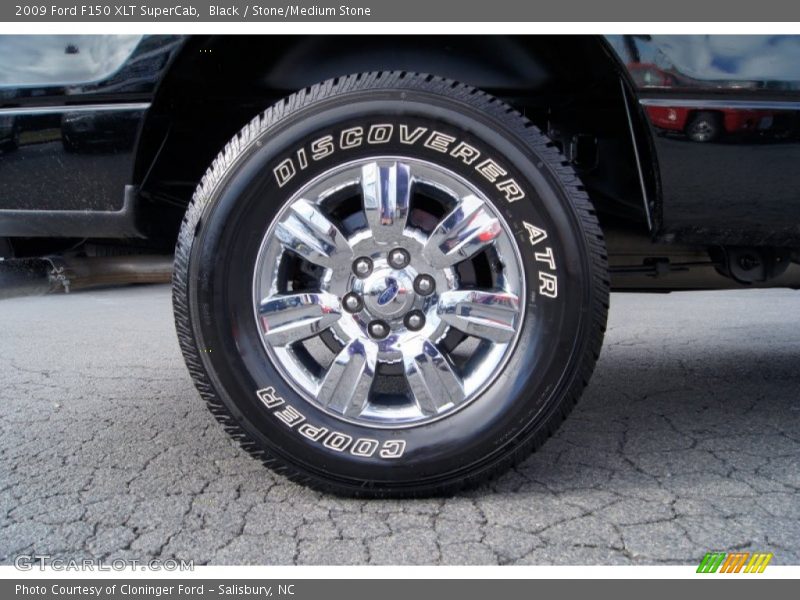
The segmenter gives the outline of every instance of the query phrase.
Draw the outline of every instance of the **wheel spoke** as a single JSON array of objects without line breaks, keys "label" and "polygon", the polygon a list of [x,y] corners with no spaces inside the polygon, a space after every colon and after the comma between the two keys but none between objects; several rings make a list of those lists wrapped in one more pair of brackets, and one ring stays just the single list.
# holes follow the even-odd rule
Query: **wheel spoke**
[{"label": "wheel spoke", "polygon": [[318,401],[330,409],[346,416],[355,417],[361,414],[367,403],[370,390],[375,374],[377,349],[371,344],[364,344],[361,340],[355,339],[348,343],[338,354],[329,368],[320,386],[317,396]]},{"label": "wheel spoke", "polygon": [[362,167],[361,185],[363,197],[363,206],[372,235],[378,244],[399,243],[402,239],[408,216],[411,187],[411,178],[409,165],[402,163],[380,164],[373,162]]},{"label": "wheel spoke", "polygon": [[503,292],[489,292],[477,290],[453,290],[445,292],[439,297],[438,312],[442,320],[464,333],[499,343],[507,343],[514,337],[519,307],[519,300],[517,296]]},{"label": "wheel spoke", "polygon": [[464,398],[463,384],[446,357],[440,353],[434,344],[425,339],[417,352],[405,358],[405,373],[411,390],[421,412],[427,416],[434,415],[448,408],[459,404]]},{"label": "wheel spoke", "polygon": [[468,195],[440,222],[431,234],[423,250],[423,255],[436,269],[452,266],[474,255],[498,237],[502,231],[500,223],[486,208],[483,201],[473,195]]},{"label": "wheel spoke", "polygon": [[317,335],[335,323],[341,317],[341,308],[337,296],[324,292],[311,292],[268,297],[260,302],[258,312],[265,338],[273,345],[282,346],[309,338]]},{"label": "wheel spoke", "polygon": [[276,232],[277,237],[284,247],[295,252],[314,264],[330,268],[350,263],[353,253],[343,233],[313,204],[307,200],[299,199],[291,207],[291,211],[288,217],[278,225]]}]

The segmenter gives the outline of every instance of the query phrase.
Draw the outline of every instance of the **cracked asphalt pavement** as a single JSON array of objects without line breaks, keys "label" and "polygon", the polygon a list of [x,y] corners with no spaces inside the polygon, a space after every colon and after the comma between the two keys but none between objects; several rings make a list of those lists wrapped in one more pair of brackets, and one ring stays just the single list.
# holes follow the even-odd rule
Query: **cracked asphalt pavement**
[{"label": "cracked asphalt pavement", "polygon": [[361,501],[322,495],[275,476],[238,448],[205,409],[186,372],[175,339],[168,286],[152,286],[0,301],[0,563],[11,563],[16,555],[33,551],[69,559],[89,557],[148,559],[173,557],[201,564],[517,564],[696,564],[706,551],[746,550],[775,552],[774,564],[800,564],[800,293],[786,290],[614,295],[605,347],[590,386],[572,416],[541,450],[492,484],[452,498],[409,501]]}]

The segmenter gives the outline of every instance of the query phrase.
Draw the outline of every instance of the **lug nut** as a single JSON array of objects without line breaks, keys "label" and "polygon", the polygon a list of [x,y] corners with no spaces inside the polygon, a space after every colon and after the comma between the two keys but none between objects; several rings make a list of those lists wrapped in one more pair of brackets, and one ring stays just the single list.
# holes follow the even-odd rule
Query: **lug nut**
[{"label": "lug nut", "polygon": [[373,267],[372,260],[366,257],[362,257],[355,260],[352,267],[353,272],[360,278],[365,278],[371,274]]},{"label": "lug nut", "polygon": [[389,252],[388,257],[388,261],[389,265],[395,269],[401,269],[405,267],[409,262],[410,258],[408,252],[401,248],[396,248]]},{"label": "lug nut", "polygon": [[388,335],[390,330],[388,324],[380,320],[376,320],[369,323],[368,329],[370,336],[376,339],[383,339]]},{"label": "lug nut", "polygon": [[414,288],[415,292],[423,296],[427,296],[431,294],[435,291],[435,280],[429,275],[422,274],[417,277],[414,282]]},{"label": "lug nut", "polygon": [[425,316],[421,311],[415,310],[407,314],[404,320],[405,325],[409,330],[413,331],[417,331],[423,328],[425,324]]},{"label": "lug nut", "polygon": [[356,293],[350,292],[343,297],[342,303],[345,310],[351,313],[355,313],[360,311],[363,307],[363,303],[361,298]]}]

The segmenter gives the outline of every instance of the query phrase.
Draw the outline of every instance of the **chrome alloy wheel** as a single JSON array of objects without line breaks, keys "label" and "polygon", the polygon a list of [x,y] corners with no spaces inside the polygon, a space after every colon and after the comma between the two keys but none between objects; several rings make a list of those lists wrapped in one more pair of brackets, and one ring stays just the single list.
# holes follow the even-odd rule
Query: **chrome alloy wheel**
[{"label": "chrome alloy wheel", "polygon": [[267,352],[278,372],[312,403],[339,418],[376,427],[411,426],[447,416],[475,399],[501,372],[515,345],[525,307],[525,284],[520,254],[510,229],[501,214],[481,192],[456,173],[428,161],[397,157],[373,157],[332,168],[297,191],[274,220],[261,243],[255,268],[253,291],[255,317]]}]

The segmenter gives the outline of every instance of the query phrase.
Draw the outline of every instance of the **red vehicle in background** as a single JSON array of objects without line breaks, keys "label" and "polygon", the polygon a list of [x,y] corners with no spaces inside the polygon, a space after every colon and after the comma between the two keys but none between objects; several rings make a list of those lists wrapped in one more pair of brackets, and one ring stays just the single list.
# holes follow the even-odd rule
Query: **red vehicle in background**
[{"label": "red vehicle in background", "polygon": [[739,109],[724,108],[711,110],[705,110],[692,107],[648,105],[646,109],[649,118],[653,126],[664,132],[672,132],[683,133],[691,140],[697,142],[709,142],[717,140],[724,134],[751,133],[770,130],[774,125],[776,112],[769,110]]},{"label": "red vehicle in background", "polygon": [[[713,142],[725,134],[753,133],[774,128],[776,112],[769,110],[726,108],[700,108],[696,106],[673,106],[663,103],[645,105],[651,124],[662,133],[672,132],[685,134],[690,140],[697,142]],[[665,70],[652,63],[641,63],[635,62],[628,64],[629,73],[639,89],[647,90],[668,88],[673,89],[695,88],[699,82],[689,77]]]}]

